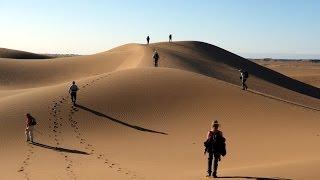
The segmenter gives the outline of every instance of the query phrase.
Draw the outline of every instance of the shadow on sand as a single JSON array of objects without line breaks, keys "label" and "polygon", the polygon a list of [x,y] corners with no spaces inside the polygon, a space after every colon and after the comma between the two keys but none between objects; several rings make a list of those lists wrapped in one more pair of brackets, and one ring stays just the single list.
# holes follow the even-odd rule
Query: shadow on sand
[{"label": "shadow on sand", "polygon": [[257,177],[241,176],[220,176],[217,178],[232,179],[240,179],[238,178],[243,179],[247,179],[262,180],[292,180],[290,179],[284,178],[272,177],[274,178],[261,177]]},{"label": "shadow on sand", "polygon": [[55,147],[39,143],[35,142],[33,143],[32,144],[32,145],[44,148],[49,149],[60,152],[74,153],[75,154],[90,155],[86,152],[77,150],[67,149],[59,147]]},{"label": "shadow on sand", "polygon": [[116,119],[106,115],[100,112],[96,111],[84,106],[78,104],[74,105],[79,108],[89,112],[98,116],[106,118],[111,120],[112,121],[125,126],[132,128],[136,130],[145,132],[161,134],[165,135],[169,135],[168,134],[163,132],[151,130],[152,129],[148,129],[138,126],[132,125],[122,121]]},{"label": "shadow on sand", "polygon": [[311,110],[316,111],[320,111],[320,109],[319,109],[312,107],[297,103],[286,100],[276,97],[266,94],[262,93],[252,90],[247,90],[247,92],[248,92],[259,95],[265,97],[279,101],[289,104],[300,107]]}]

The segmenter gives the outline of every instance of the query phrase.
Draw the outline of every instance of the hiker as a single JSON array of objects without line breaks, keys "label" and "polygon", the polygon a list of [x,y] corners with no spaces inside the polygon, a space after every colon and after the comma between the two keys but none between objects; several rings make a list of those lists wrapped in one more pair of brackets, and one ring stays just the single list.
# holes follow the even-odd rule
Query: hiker
[{"label": "hiker", "polygon": [[27,142],[31,142],[31,143],[35,142],[33,140],[33,136],[34,126],[37,124],[35,118],[33,117],[28,113],[26,115],[27,119],[26,120],[26,127],[25,132],[27,140]]},{"label": "hiker", "polygon": [[147,40],[147,44],[149,44],[150,40],[150,37],[148,35],[146,39]]},{"label": "hiker", "polygon": [[71,95],[71,99],[74,106],[76,103],[77,95],[77,91],[80,89],[76,86],[78,85],[75,85],[75,81],[73,81],[71,86],[69,90],[69,94]]},{"label": "hiker", "polygon": [[172,34],[170,34],[169,37],[169,42],[172,42]]},{"label": "hiker", "polygon": [[[212,124],[212,129],[208,132],[207,136],[207,140],[204,142],[205,148],[204,154],[208,153],[208,168],[207,173],[208,173],[207,177],[209,177],[212,175],[213,177],[217,177],[218,160],[219,161],[221,161],[221,155],[224,156],[226,155],[225,139],[223,136],[222,131],[218,130],[220,125],[216,119]],[[213,167],[213,173],[212,170],[212,162],[214,158]]]},{"label": "hiker", "polygon": [[240,74],[240,78],[242,81],[242,90],[247,90],[248,88],[246,84],[246,82],[249,76],[248,72],[241,69],[239,70]]},{"label": "hiker", "polygon": [[159,56],[158,52],[155,50],[153,56],[154,62],[154,66],[157,67],[158,67],[158,61],[160,57]]}]

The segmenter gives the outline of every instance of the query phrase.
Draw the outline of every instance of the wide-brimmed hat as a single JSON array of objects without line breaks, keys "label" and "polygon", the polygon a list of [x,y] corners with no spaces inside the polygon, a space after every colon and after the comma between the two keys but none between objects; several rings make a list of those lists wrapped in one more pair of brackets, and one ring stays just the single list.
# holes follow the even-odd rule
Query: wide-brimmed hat
[{"label": "wide-brimmed hat", "polygon": [[212,124],[212,126],[219,126],[220,125],[218,121],[216,119]]}]

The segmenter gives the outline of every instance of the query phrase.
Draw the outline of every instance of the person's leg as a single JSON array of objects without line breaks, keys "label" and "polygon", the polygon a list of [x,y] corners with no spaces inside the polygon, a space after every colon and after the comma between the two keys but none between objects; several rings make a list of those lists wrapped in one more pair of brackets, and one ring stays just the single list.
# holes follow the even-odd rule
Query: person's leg
[{"label": "person's leg", "polygon": [[70,95],[72,103],[73,101],[73,93],[71,91]]},{"label": "person's leg", "polygon": [[246,80],[248,79],[244,79],[244,82],[243,82],[245,90],[248,88],[246,84]]},{"label": "person's leg", "polygon": [[25,141],[30,141],[29,134],[29,130],[27,128],[25,131],[26,138],[27,140]]},{"label": "person's leg", "polygon": [[213,153],[209,153],[208,158],[208,171],[207,169],[208,176],[211,176],[212,171],[212,167]]},{"label": "person's leg", "polygon": [[35,127],[31,126],[29,131],[30,141],[33,142],[33,132],[34,128]]},{"label": "person's leg", "polygon": [[75,103],[75,93],[73,92],[71,92],[71,95],[72,103]]},{"label": "person's leg", "polygon": [[74,105],[76,103],[77,97],[77,93],[75,91],[74,96]]},{"label": "person's leg", "polygon": [[246,87],[245,83],[245,79],[243,77],[242,82],[242,90],[245,90],[245,85]]},{"label": "person's leg", "polygon": [[218,162],[220,159],[220,155],[218,154],[214,154],[214,162],[213,173],[213,177],[217,177],[217,174]]}]

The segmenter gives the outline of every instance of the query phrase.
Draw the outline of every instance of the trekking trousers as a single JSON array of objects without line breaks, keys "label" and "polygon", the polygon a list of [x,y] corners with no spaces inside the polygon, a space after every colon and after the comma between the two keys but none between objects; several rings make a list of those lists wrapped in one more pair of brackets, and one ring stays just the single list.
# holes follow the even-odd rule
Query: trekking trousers
[{"label": "trekking trousers", "polygon": [[248,88],[246,84],[246,80],[248,79],[244,78],[242,80],[242,85],[243,89],[247,89]]},{"label": "trekking trousers", "polygon": [[158,59],[155,59],[154,62],[155,67],[158,67]]},{"label": "trekking trousers", "polygon": [[208,161],[208,171],[207,171],[210,176],[212,172],[212,162],[214,158],[213,167],[213,174],[216,174],[217,173],[218,163],[218,162],[220,158],[220,154],[214,154],[213,152],[209,152]]},{"label": "trekking trousers", "polygon": [[29,141],[33,142],[33,134],[34,126],[28,126],[30,127],[26,128],[25,132],[27,141]]},{"label": "trekking trousers", "polygon": [[71,92],[71,98],[72,102],[74,102],[75,104],[77,96],[77,92]]}]

